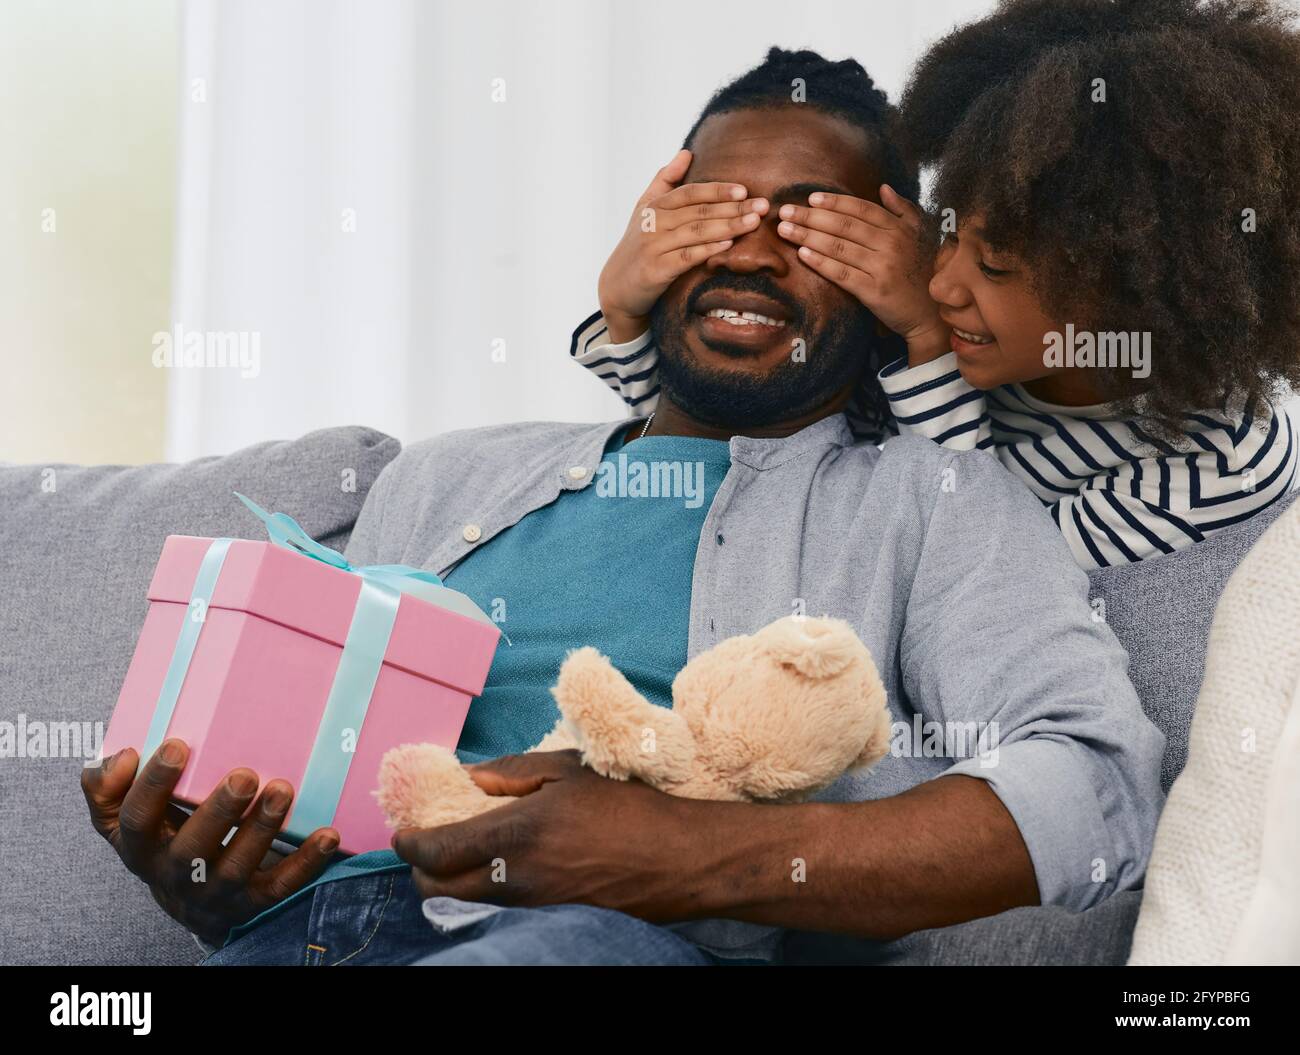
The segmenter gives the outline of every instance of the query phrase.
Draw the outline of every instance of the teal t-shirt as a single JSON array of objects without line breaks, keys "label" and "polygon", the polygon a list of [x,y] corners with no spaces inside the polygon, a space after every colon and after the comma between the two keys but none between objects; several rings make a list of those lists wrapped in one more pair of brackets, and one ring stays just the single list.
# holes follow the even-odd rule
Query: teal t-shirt
[{"label": "teal t-shirt", "polygon": [[[456,752],[463,762],[474,762],[528,750],[553,728],[560,715],[549,690],[569,649],[594,645],[654,704],[670,707],[672,679],[686,662],[694,562],[702,526],[717,489],[730,467],[728,442],[693,437],[650,436],[624,444],[621,430],[607,447],[590,486],[561,493],[554,502],[531,513],[466,556],[444,579],[447,586],[465,593],[504,630],[483,693],[472,702]],[[407,868],[390,849],[361,854],[333,864],[314,883],[230,933],[233,940],[319,884],[369,873]]]}]

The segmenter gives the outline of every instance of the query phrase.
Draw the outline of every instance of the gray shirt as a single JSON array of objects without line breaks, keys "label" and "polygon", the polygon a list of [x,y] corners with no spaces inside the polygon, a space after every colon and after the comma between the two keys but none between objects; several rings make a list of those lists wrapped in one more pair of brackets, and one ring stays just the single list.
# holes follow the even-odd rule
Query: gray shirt
[{"label": "gray shirt", "polygon": [[[877,446],[855,442],[844,416],[835,414],[783,439],[732,438],[730,467],[715,496],[698,539],[690,604],[689,656],[788,614],[829,615],[849,620],[874,656],[888,693],[895,729],[892,752],[866,774],[849,773],[817,797],[828,802],[890,797],[942,774],[963,774],[987,781],[1016,821],[1033,863],[1041,901],[1082,912],[1116,891],[1140,887],[1164,799],[1159,780],[1164,737],[1145,716],[1126,674],[1127,654],[1089,604],[1088,580],[1034,495],[984,451],[953,452],[922,438],[902,436]],[[365,504],[346,554],[355,564],[401,562],[446,574],[467,553],[566,491],[590,486],[608,439],[628,421],[598,425],[530,423],[453,432],[410,446],[382,472]],[[673,928],[720,955],[770,957],[780,936],[775,929],[736,921],[708,920],[677,924]],[[643,573],[654,575],[654,553],[647,552]],[[539,574],[547,574],[545,554],[538,554]]]}]

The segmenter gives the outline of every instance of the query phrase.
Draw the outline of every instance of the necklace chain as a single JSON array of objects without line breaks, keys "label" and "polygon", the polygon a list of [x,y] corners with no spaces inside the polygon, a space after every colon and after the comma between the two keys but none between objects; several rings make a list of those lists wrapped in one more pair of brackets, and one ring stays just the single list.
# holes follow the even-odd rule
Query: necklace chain
[{"label": "necklace chain", "polygon": [[644,438],[646,435],[650,426],[653,421],[655,416],[655,412],[652,412],[647,419],[644,426],[639,435],[638,439]]}]

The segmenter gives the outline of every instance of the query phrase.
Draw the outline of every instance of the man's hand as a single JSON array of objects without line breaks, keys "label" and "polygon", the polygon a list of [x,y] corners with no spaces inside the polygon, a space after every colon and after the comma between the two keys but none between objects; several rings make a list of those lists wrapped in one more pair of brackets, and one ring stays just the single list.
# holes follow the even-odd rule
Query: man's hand
[{"label": "man's hand", "polygon": [[927,251],[921,240],[922,215],[918,207],[885,185],[881,189],[882,206],[856,197],[820,192],[810,195],[809,206],[783,205],[780,210],[779,235],[800,247],[798,254],[807,265],[860,300],[884,325],[907,341],[910,365],[916,366],[945,354],[949,349],[949,331],[927,289],[933,273],[933,253]]},{"label": "man's hand", "polygon": [[[117,852],[129,870],[146,882],[162,909],[210,944],[221,945],[231,927],[242,924],[304,886],[323,871],[339,840],[334,829],[317,829],[296,852],[264,868],[262,863],[289,810],[294,791],[286,781],[269,781],[251,812],[244,816],[257,791],[258,776],[246,768],[231,771],[220,786],[190,815],[171,803],[171,794],[188,760],[188,748],[181,740],[166,740],[137,777],[138,753],[128,748],[83,772],[81,783],[95,828]],[[234,825],[240,827],[227,846],[221,844]]]},{"label": "man's hand", "polygon": [[400,857],[412,864],[415,885],[424,897],[449,896],[463,900],[517,906],[581,903],[619,910],[652,921],[669,921],[707,915],[722,871],[711,866],[717,833],[694,822],[702,803],[666,794],[637,781],[608,780],[583,767],[575,750],[509,756],[468,768],[475,781],[490,794],[520,796],[516,801],[463,822],[430,829],[405,829],[394,835],[393,846]]},{"label": "man's hand", "polygon": [[416,888],[425,896],[450,896],[466,901],[525,906],[579,902],[609,908],[658,923],[714,917],[889,940],[915,930],[948,925],[1039,901],[1034,869],[1014,819],[985,781],[963,775],[933,779],[891,798],[851,803],[764,804],[691,800],[661,793],[641,783],[607,780],[582,767],[575,751],[510,756],[469,768],[476,782],[491,794],[519,796],[518,800],[455,825],[398,831],[392,845],[412,865]]},{"label": "man's hand", "polygon": [[637,202],[626,231],[602,270],[598,284],[598,300],[613,343],[624,343],[645,333],[653,305],[678,276],[712,256],[729,248],[734,238],[754,230],[769,207],[765,199],[747,199],[745,187],[728,183],[698,183],[679,185],[689,168],[692,152],[682,149],[656,176]]}]

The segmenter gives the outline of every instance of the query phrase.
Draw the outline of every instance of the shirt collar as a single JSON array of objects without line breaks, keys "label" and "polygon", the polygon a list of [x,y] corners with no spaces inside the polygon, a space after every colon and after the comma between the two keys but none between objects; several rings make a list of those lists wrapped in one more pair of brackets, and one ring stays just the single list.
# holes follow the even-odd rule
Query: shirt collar
[{"label": "shirt collar", "polygon": [[758,470],[770,469],[802,456],[810,451],[833,446],[847,447],[856,443],[845,414],[837,413],[821,419],[788,437],[766,438],[735,436],[730,440],[732,460]]},{"label": "shirt collar", "polygon": [[[731,460],[757,470],[774,468],[815,449],[823,449],[829,446],[850,447],[856,442],[845,415],[838,413],[816,421],[788,437],[766,438],[739,436],[732,437],[729,444]],[[556,470],[560,490],[579,490],[589,485],[611,439],[621,431],[630,430],[647,419],[641,418],[593,426],[566,449]]]}]

